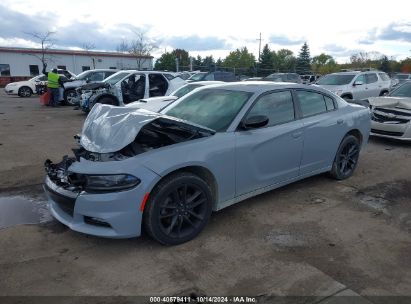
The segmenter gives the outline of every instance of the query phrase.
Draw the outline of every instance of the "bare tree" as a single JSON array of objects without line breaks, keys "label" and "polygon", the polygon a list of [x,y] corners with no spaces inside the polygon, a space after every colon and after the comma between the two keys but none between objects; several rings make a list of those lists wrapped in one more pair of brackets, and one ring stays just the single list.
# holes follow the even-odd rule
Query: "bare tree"
[{"label": "bare tree", "polygon": [[127,40],[123,39],[117,47],[117,49],[116,47],[117,52],[122,53],[128,53],[130,49],[129,44]]},{"label": "bare tree", "polygon": [[53,61],[52,57],[54,56],[47,54],[50,49],[54,47],[55,41],[56,40],[51,37],[57,32],[52,31],[48,31],[46,32],[28,32],[25,34],[29,35],[41,45],[41,55],[32,54],[32,56],[36,57],[37,58],[42,62],[43,66],[49,62]]},{"label": "bare tree", "polygon": [[117,51],[122,53],[126,52],[130,54],[135,58],[137,65],[137,69],[141,69],[143,65],[151,54],[151,52],[158,48],[157,42],[147,36],[145,32],[141,31],[133,31],[135,35],[135,39],[131,40],[132,41],[122,40],[121,42],[117,47]]},{"label": "bare tree", "polygon": [[90,42],[86,42],[88,43],[83,43],[81,48],[86,51],[87,54],[90,58],[94,69],[96,68],[95,63],[95,58],[91,55],[90,51],[94,49],[95,49],[95,44]]}]

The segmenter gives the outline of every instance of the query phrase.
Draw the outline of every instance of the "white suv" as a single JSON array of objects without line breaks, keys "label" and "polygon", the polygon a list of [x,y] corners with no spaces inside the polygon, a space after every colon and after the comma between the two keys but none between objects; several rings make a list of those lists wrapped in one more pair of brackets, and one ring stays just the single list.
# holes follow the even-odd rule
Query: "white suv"
[{"label": "white suv", "polygon": [[370,97],[382,96],[388,94],[391,84],[391,80],[386,73],[379,71],[368,71],[364,72],[358,71],[352,71],[348,72],[344,72],[329,74],[319,79],[316,84],[321,87],[330,91],[347,100],[356,99],[364,99]]}]

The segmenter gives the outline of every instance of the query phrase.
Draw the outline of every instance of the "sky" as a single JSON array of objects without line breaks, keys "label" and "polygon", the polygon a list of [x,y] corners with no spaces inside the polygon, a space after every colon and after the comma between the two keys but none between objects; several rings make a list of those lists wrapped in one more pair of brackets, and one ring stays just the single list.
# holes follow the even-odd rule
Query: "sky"
[{"label": "sky", "polygon": [[347,62],[350,56],[359,52],[378,52],[397,59],[403,59],[411,55],[411,0],[398,0],[394,2],[362,0],[363,1],[307,0],[270,1],[258,0],[253,1],[236,0],[210,0],[204,1],[172,0],[133,1],[123,0],[110,1],[94,0],[1,0],[0,5],[0,46],[29,47],[39,47],[38,42],[27,33],[54,31],[55,48],[66,49],[79,49],[85,44],[93,44],[96,50],[114,51],[123,39],[130,40],[135,38],[135,31],[144,32],[147,37],[156,41],[159,47],[152,55],[158,58],[163,52],[178,48],[186,49],[193,56],[204,56],[211,55],[215,58],[223,58],[231,51],[245,46],[258,57],[259,43],[258,39],[261,32],[262,46],[268,44],[273,51],[285,48],[292,50],[297,55],[303,43],[307,41],[312,56],[324,53],[331,55],[340,63]]}]

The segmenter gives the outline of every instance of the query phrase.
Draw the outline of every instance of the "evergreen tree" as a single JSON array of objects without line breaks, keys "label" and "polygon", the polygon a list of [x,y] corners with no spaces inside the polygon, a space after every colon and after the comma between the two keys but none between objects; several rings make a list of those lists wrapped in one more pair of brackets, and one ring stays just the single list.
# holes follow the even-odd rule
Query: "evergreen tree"
[{"label": "evergreen tree", "polygon": [[303,74],[307,74],[311,73],[311,64],[310,66],[311,61],[309,48],[307,43],[305,42],[301,48],[300,52],[297,58],[296,67],[296,72],[302,75]]},{"label": "evergreen tree", "polygon": [[388,58],[385,55],[381,57],[381,60],[379,68],[380,70],[386,72],[390,72],[390,63]]},{"label": "evergreen tree", "polygon": [[272,73],[273,73],[274,67],[274,53],[269,48],[268,44],[266,44],[263,48],[262,52],[260,56],[260,60],[258,69],[259,71],[259,76],[266,76]]}]

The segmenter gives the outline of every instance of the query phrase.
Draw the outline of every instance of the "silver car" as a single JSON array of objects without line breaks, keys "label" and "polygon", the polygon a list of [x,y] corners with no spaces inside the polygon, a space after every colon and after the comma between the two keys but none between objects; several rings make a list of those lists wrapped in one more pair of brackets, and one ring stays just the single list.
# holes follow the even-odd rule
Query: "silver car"
[{"label": "silver car", "polygon": [[372,114],[371,135],[407,141],[411,141],[411,82],[406,82],[394,90],[387,96],[381,97],[369,98],[368,101],[371,107]]},{"label": "silver car", "polygon": [[319,86],[332,92],[346,100],[359,99],[364,99],[370,97],[382,96],[388,94],[391,84],[391,80],[386,73],[379,71],[368,71],[366,72],[354,71],[342,72],[329,74],[319,79],[316,84]]},{"label": "silver car", "polygon": [[75,157],[64,157],[62,162],[55,164],[48,160],[45,165],[47,173],[44,187],[49,199],[49,207],[54,218],[76,231],[103,237],[124,238],[139,236],[143,227],[148,234],[163,244],[180,244],[196,237],[206,225],[212,212],[257,195],[307,177],[326,172],[340,180],[350,177],[356,168],[361,148],[367,143],[370,129],[370,111],[365,107],[351,104],[323,89],[296,84],[282,84],[266,82],[241,82],[200,88],[193,91],[175,102],[160,113],[151,112],[146,110],[100,104],[95,106],[86,119],[81,135],[79,148],[74,151]]}]

